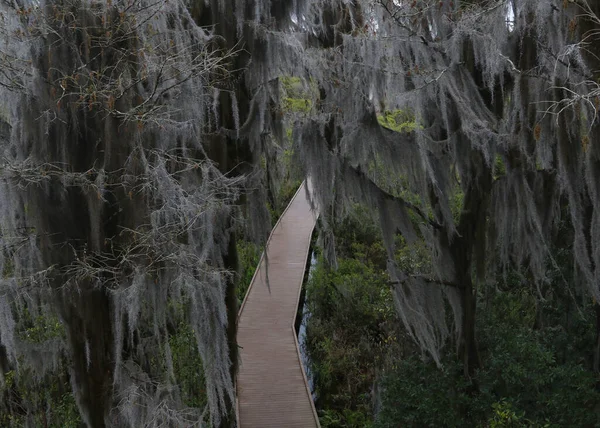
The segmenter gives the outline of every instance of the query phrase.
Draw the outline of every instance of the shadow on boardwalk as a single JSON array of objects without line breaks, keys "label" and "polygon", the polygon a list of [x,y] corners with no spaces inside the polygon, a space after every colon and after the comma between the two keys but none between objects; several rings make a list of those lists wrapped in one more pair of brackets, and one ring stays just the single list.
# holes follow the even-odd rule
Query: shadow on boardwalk
[{"label": "shadow on boardwalk", "polygon": [[256,428],[319,427],[318,421],[300,358],[294,324],[312,234],[316,221],[316,214],[311,211],[307,198],[305,181],[286,209],[273,230],[267,244],[269,287],[266,282],[265,258],[262,257],[239,314],[237,342],[240,347],[240,370],[237,378],[238,412],[240,426],[244,428]]}]

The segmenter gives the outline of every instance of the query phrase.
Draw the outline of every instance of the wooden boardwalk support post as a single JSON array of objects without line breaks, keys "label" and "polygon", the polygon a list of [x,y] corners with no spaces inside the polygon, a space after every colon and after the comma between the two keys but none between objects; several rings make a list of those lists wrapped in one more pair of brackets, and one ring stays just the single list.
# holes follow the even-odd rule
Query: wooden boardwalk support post
[{"label": "wooden boardwalk support post", "polygon": [[[301,360],[294,325],[313,230],[315,226],[317,214],[311,210],[305,190],[311,186],[304,181],[272,231],[266,245],[267,257],[262,256],[239,313],[237,341],[240,348],[240,369],[237,377],[238,421],[241,428],[306,428],[320,427]],[[268,258],[269,287],[267,286],[265,262]]]}]

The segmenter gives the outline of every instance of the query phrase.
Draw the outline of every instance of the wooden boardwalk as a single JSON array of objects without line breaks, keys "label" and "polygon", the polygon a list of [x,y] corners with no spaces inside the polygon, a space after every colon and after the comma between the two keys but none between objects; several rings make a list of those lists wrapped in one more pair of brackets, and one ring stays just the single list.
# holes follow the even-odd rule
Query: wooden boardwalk
[{"label": "wooden boardwalk", "polygon": [[263,255],[239,313],[237,342],[240,347],[240,367],[237,379],[238,409],[239,426],[243,428],[297,428],[319,427],[318,418],[310,394],[300,357],[294,325],[310,244],[311,235],[316,223],[316,214],[311,211],[306,195],[307,183],[303,183],[275,226],[267,243],[269,288],[266,281],[266,261]]}]

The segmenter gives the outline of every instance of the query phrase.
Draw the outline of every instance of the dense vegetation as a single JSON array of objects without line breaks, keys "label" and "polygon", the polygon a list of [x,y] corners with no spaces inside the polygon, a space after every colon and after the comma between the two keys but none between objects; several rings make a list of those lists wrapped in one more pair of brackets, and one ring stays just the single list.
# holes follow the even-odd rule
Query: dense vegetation
[{"label": "dense vegetation", "polygon": [[[311,314],[308,324],[306,349],[310,357],[322,427],[475,426],[487,427],[520,426],[597,426],[600,419],[600,400],[599,379],[593,368],[595,317],[593,302],[564,287],[564,278],[569,276],[572,265],[568,247],[557,250],[558,267],[552,270],[552,281],[543,291],[543,300],[524,277],[515,274],[499,279],[495,285],[478,291],[478,336],[481,354],[481,367],[470,382],[464,378],[460,361],[450,348],[439,368],[431,358],[419,351],[399,325],[386,271],[386,256],[378,229],[365,209],[358,207],[335,228],[338,267],[333,271],[321,257],[307,286],[307,299]],[[399,263],[417,268],[428,262],[422,249],[399,244],[396,255]]]},{"label": "dense vegetation", "polygon": [[230,426],[235,425],[236,317],[269,231],[304,177],[310,177],[320,214],[318,262],[306,292],[311,315],[307,341],[323,426],[595,426],[600,417],[600,1],[591,0],[289,0],[6,0],[0,2],[0,426]]}]

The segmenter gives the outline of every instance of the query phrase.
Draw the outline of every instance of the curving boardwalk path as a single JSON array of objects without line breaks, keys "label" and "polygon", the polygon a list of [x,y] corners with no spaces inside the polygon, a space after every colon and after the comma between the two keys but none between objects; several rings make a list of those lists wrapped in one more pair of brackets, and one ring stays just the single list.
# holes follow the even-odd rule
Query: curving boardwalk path
[{"label": "curving boardwalk path", "polygon": [[305,374],[300,359],[294,323],[307,260],[311,236],[316,222],[316,214],[311,211],[306,195],[306,187],[311,185],[304,182],[271,232],[267,245],[269,288],[266,282],[266,260],[262,257],[239,313],[237,340],[240,347],[240,366],[237,382],[239,426],[243,428],[297,428],[319,427],[318,419],[308,388]]}]

